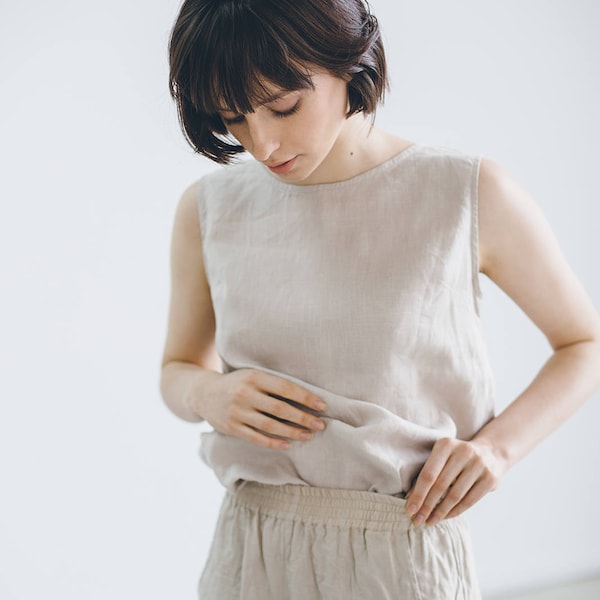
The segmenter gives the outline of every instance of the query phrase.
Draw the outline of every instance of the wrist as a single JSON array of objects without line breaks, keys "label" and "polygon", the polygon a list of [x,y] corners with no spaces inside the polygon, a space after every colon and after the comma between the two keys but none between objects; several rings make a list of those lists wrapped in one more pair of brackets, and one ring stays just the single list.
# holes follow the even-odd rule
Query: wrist
[{"label": "wrist", "polygon": [[202,421],[206,419],[206,410],[211,396],[210,387],[210,381],[217,378],[222,377],[222,374],[213,371],[203,370],[197,370],[190,379],[183,398],[183,403],[185,410],[189,413],[191,417],[198,421]]},{"label": "wrist", "polygon": [[479,449],[481,453],[489,457],[495,466],[494,471],[499,475],[503,474],[514,464],[512,458],[509,448],[504,445],[482,430],[472,438],[471,442]]}]

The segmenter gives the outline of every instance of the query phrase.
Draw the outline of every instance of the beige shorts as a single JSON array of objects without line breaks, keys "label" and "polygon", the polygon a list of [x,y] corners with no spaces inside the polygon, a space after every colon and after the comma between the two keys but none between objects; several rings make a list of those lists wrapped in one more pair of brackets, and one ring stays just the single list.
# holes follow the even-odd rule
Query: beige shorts
[{"label": "beige shorts", "polygon": [[405,499],[375,493],[292,485],[271,486],[247,481],[234,494],[228,493],[224,499],[211,549],[199,585],[200,600],[414,600],[480,600],[480,595],[475,572],[468,527],[463,517],[446,520],[435,526],[414,526],[405,511]]}]

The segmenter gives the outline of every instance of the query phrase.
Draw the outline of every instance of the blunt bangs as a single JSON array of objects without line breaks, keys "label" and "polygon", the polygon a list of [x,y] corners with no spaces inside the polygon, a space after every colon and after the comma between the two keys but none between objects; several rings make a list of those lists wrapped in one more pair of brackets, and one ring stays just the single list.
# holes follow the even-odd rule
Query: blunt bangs
[{"label": "blunt bangs", "polygon": [[311,70],[319,68],[348,81],[349,115],[358,112],[373,113],[387,86],[386,63],[378,25],[363,0],[185,0],[172,32],[169,47],[170,69],[170,92],[177,105],[179,119],[186,139],[196,151],[219,163],[227,163],[244,149],[232,139],[218,113],[223,110],[241,114],[252,112],[257,106],[266,102],[273,92],[271,86],[284,91],[312,88]]},{"label": "blunt bangs", "polygon": [[274,91],[265,87],[265,83],[287,91],[313,87],[309,71],[290,56],[289,51],[276,32],[264,28],[254,14],[239,10],[229,22],[226,35],[222,34],[225,28],[218,21],[219,15],[215,15],[215,26],[210,28],[209,33],[215,35],[212,40],[208,35],[192,57],[190,63],[192,78],[190,82],[190,99],[195,109],[209,115],[214,115],[221,110],[228,110],[237,113],[248,113],[268,99]]}]

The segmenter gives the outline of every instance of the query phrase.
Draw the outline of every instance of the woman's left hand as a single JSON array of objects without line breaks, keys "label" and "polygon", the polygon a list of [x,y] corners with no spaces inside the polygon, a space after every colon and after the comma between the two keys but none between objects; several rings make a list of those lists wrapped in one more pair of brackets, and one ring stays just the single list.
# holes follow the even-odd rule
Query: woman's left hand
[{"label": "woman's left hand", "polygon": [[506,468],[488,444],[449,438],[444,438],[437,441],[411,489],[407,494],[407,511],[416,526],[425,523],[433,526],[444,519],[457,516],[472,506],[488,493],[496,489]]}]

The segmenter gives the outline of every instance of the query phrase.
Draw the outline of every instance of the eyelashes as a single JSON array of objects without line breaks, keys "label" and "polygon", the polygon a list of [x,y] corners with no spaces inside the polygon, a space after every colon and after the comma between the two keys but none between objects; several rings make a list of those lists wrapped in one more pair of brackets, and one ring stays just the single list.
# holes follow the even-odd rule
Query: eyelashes
[{"label": "eyelashes", "polygon": [[292,108],[286,111],[272,111],[274,115],[278,118],[284,118],[292,115],[296,113],[299,109],[300,105],[300,101],[298,101]]},{"label": "eyelashes", "polygon": [[[295,105],[291,108],[285,111],[278,111],[271,109],[270,110],[276,118],[285,118],[290,116],[296,113],[300,109],[301,101],[302,100],[298,100]],[[224,124],[228,126],[237,124],[242,123],[245,117],[241,114],[233,118],[229,118],[221,117]]]}]

